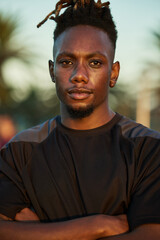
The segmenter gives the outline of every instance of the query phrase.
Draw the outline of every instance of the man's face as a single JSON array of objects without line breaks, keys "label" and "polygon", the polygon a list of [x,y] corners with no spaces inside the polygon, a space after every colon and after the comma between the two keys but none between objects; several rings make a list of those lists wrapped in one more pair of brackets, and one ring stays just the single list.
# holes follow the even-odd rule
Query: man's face
[{"label": "man's face", "polygon": [[[108,89],[111,78],[114,77],[110,75],[115,75],[115,67],[113,67],[114,50],[110,40],[108,37],[107,33],[104,32],[96,27],[79,25],[79,26],[69,28],[65,31],[56,39],[54,47],[54,73],[50,71],[52,76],[56,84],[57,95],[60,100],[61,106],[62,111],[68,111],[72,118],[81,117],[79,118],[85,117],[93,113],[96,108],[100,108],[103,112],[108,104]],[[117,76],[114,76],[116,81],[118,74],[116,69]],[[119,71],[119,64],[118,69]]]}]

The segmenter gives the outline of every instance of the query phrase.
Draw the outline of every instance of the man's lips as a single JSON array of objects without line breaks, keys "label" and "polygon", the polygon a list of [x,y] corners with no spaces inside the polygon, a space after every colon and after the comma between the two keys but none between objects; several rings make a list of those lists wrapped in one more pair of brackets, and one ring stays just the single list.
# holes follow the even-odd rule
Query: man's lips
[{"label": "man's lips", "polygon": [[84,88],[72,88],[67,91],[69,95],[72,99],[78,100],[82,100],[88,98],[93,92],[92,90]]}]

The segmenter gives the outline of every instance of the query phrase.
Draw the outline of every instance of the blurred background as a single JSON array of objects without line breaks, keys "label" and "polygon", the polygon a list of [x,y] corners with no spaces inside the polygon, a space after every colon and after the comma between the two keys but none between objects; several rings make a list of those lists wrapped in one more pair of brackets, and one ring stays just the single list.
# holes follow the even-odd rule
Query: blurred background
[{"label": "blurred background", "polygon": [[[48,60],[52,58],[54,21],[48,20],[41,28],[37,29],[36,26],[47,14],[53,10],[56,2],[55,0],[40,1],[4,0],[0,0],[0,147],[7,141],[17,132],[42,122],[58,114],[59,112],[59,104],[56,97],[54,85],[51,81],[48,71]],[[121,69],[119,80],[117,85],[110,93],[110,104],[115,111],[125,115],[153,129],[160,131],[160,33],[160,0],[125,0],[121,1],[117,0],[110,0],[111,4],[111,9],[119,34],[115,59],[120,61]]]}]

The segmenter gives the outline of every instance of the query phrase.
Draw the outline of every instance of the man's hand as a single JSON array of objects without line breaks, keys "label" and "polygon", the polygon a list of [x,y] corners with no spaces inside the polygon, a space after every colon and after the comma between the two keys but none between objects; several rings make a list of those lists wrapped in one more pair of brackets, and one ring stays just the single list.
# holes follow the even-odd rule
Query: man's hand
[{"label": "man's hand", "polygon": [[105,218],[106,216],[107,220],[106,233],[105,231],[106,236],[111,236],[118,235],[123,233],[127,233],[129,231],[129,227],[127,219],[127,216],[125,215],[112,216],[106,215],[101,215]]},{"label": "man's hand", "polygon": [[17,221],[39,221],[39,219],[36,213],[32,211],[32,210],[28,208],[25,208],[23,209],[19,212],[16,214],[15,219]]}]

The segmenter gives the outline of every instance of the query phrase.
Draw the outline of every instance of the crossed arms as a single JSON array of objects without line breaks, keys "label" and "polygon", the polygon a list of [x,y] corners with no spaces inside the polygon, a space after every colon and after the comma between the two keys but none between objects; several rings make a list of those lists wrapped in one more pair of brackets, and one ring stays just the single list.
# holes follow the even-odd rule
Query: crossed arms
[{"label": "crossed arms", "polygon": [[70,240],[94,240],[98,239],[117,240],[143,240],[141,239],[150,240],[160,240],[160,224],[145,224],[138,227],[132,232],[128,232],[129,229],[126,215],[112,216],[102,214],[80,218],[63,222],[51,223],[40,223],[37,215],[29,209],[25,207],[21,212],[17,214],[14,220],[10,219],[3,215],[0,215],[0,239],[7,240],[13,239],[20,240]]}]

